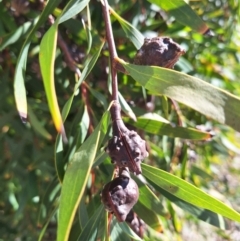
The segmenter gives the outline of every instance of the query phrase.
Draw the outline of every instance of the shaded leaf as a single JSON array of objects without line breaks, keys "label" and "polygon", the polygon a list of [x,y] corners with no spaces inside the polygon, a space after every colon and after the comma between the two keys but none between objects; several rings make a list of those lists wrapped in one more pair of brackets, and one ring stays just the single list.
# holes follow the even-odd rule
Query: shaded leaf
[{"label": "shaded leaf", "polygon": [[166,1],[158,0],[148,0],[148,1],[157,5],[167,12],[169,12],[170,15],[174,16],[176,20],[185,26],[188,26],[194,30],[203,34],[204,34],[209,31],[208,27],[205,23],[191,8],[184,0],[170,0]]},{"label": "shaded leaf", "polygon": [[133,240],[141,241],[142,239],[128,226],[126,222],[120,222],[122,223],[117,222],[116,225],[120,226],[120,227],[123,231],[125,233]]},{"label": "shaded leaf", "polygon": [[81,76],[79,80],[76,84],[75,87],[75,92],[78,89],[82,82],[83,81],[85,80],[91,71],[99,57],[100,54],[105,42],[104,43],[103,41],[99,47],[97,52],[93,54],[93,56],[87,59],[84,65],[84,68],[82,72]]},{"label": "shaded leaf", "polygon": [[68,20],[76,15],[84,9],[87,5],[90,0],[70,0],[67,5],[62,12],[59,20],[59,24],[64,22]]},{"label": "shaded leaf", "polygon": [[139,198],[138,202],[139,202],[143,205],[150,210],[154,210],[155,213],[158,214],[164,217],[169,218],[169,214],[165,207],[162,204],[158,198],[151,190],[147,185],[142,183],[140,180],[141,179],[135,178],[133,177],[137,184],[139,189]]},{"label": "shaded leaf", "polygon": [[143,86],[154,94],[159,95],[165,95],[188,106],[213,119],[221,123],[226,124],[238,131],[240,131],[240,121],[239,123],[240,115],[239,109],[240,103],[240,98],[237,97],[200,79],[173,70],[152,66],[141,66],[129,64],[121,60],[120,61],[132,77]]},{"label": "shaded leaf", "polygon": [[125,20],[120,16],[111,8],[110,9],[110,10],[114,17],[118,20],[124,31],[126,35],[132,42],[135,45],[136,49],[140,49],[144,42],[144,36],[133,26],[128,22]]},{"label": "shaded leaf", "polygon": [[100,205],[98,209],[95,212],[92,217],[91,217],[81,233],[78,239],[78,241],[86,240],[90,241],[94,241],[97,240],[98,230],[99,225],[103,222],[102,221],[104,214],[104,210],[103,205]]},{"label": "shaded leaf", "polygon": [[125,99],[119,91],[118,93],[119,101],[121,108],[122,111],[133,120],[136,121],[137,119],[134,113],[129,105]]},{"label": "shaded leaf", "polygon": [[53,139],[52,138],[52,136],[50,134],[44,127],[37,118],[33,111],[32,110],[30,106],[28,106],[29,118],[31,125],[36,132],[45,138],[49,140]]},{"label": "shaded leaf", "polygon": [[36,23],[38,19],[36,19],[32,22],[27,22],[25,23],[16,30],[8,34],[3,37],[1,42],[0,43],[0,51],[1,51],[8,46],[16,42],[23,36],[27,34],[30,30]]},{"label": "shaded leaf", "polygon": [[240,214],[222,202],[212,197],[200,189],[189,183],[174,175],[157,168],[149,166],[145,164],[142,164],[143,173],[145,177],[146,177],[160,187],[175,196],[189,203],[198,207],[204,208],[211,211],[222,215],[232,220],[240,222]]},{"label": "shaded leaf", "polygon": [[159,217],[155,211],[156,210],[152,210],[143,205],[141,202],[137,202],[134,206],[133,209],[142,220],[153,229],[158,232],[163,232],[163,228],[162,223]]},{"label": "shaded leaf", "polygon": [[56,170],[59,181],[62,183],[65,171],[64,168],[66,163],[66,159],[65,161],[63,152],[64,151],[63,147],[63,143],[62,136],[58,134],[56,139],[55,146],[55,157],[54,155],[55,163],[55,170]]}]

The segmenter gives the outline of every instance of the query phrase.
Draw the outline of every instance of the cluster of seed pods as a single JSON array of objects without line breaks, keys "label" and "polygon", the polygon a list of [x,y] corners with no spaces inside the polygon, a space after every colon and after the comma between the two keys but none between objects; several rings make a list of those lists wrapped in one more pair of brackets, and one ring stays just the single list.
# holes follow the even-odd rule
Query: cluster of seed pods
[{"label": "cluster of seed pods", "polygon": [[131,172],[136,175],[141,174],[141,163],[148,155],[146,148],[146,144],[144,140],[134,131],[129,130],[124,124],[121,117],[121,109],[119,103],[114,102],[111,108],[112,125],[113,133],[113,137],[109,141],[107,146],[105,150],[109,155],[113,164],[115,164],[119,169],[119,173],[118,177],[117,177],[107,184],[104,187],[101,194],[101,198],[106,210],[114,214],[119,222],[125,221],[129,213],[138,199],[139,194],[137,185],[130,175],[130,171]]},{"label": "cluster of seed pods", "polygon": [[[141,163],[148,155],[146,147],[146,142],[134,131],[127,128],[124,124],[121,117],[121,109],[119,103],[115,101],[111,108],[111,112],[113,136],[109,141],[105,150],[109,155],[113,164],[119,168],[119,175],[109,183],[105,185],[102,191],[101,196],[102,203],[104,204],[106,210],[114,214],[119,222],[126,221],[133,230],[134,230],[141,238],[146,227],[145,223],[140,219],[137,216],[132,210],[138,199],[139,194],[136,182],[131,178],[130,173],[131,172],[136,175],[141,174]],[[176,43],[171,38],[165,37],[156,37],[151,39],[146,38],[142,47],[138,51],[134,59],[134,64],[143,65],[153,65],[168,68],[173,68],[179,57],[186,52]]]}]

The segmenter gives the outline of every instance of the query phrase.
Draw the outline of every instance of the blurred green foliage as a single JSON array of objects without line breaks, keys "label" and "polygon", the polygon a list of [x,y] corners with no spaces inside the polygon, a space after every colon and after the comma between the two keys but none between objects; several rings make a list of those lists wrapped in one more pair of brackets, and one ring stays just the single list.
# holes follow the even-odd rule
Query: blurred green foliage
[{"label": "blurred green foliage", "polygon": [[[27,57],[26,70],[23,74],[27,93],[28,111],[28,118],[26,122],[22,122],[17,111],[14,96],[13,83],[18,56],[34,21],[39,17],[45,5],[42,1],[12,0],[1,0],[0,5],[0,134],[0,241],[11,240],[20,241],[37,240],[43,234],[42,240],[56,240],[58,207],[61,188],[61,183],[57,178],[56,160],[60,160],[62,171],[66,170],[64,165],[71,160],[74,153],[95,128],[99,122],[110,101],[108,82],[109,53],[106,44],[91,72],[74,96],[72,105],[64,123],[68,144],[60,143],[49,110],[40,70],[38,57],[41,39],[50,27],[50,18],[46,19],[33,35]],[[240,212],[240,190],[238,184],[240,180],[240,134],[229,127],[216,122],[182,104],[177,108],[170,100],[157,96],[153,97],[129,76],[119,73],[119,90],[126,102],[125,106],[130,107],[137,117],[149,111],[149,105],[154,105],[154,112],[166,118],[176,126],[181,119],[184,127],[196,127],[216,133],[211,140],[192,141],[139,131],[147,142],[151,154],[146,163],[177,175],[233,207],[236,211]],[[214,33],[213,37],[203,35],[180,23],[171,15],[148,1],[123,1],[109,0],[109,4],[115,12],[141,32],[145,37],[170,36],[186,50],[186,54],[176,63],[175,69],[206,81],[237,96],[240,96],[240,53],[239,44],[240,40],[239,29],[240,6],[238,0],[220,0],[188,1],[190,6],[210,28]],[[168,219],[165,212],[155,211],[153,225],[148,229],[145,240],[236,240],[239,234],[239,224],[222,218],[220,226],[213,212],[213,221],[205,219],[201,210],[173,197],[151,182],[152,188],[164,207],[173,219]],[[100,2],[93,0],[80,14],[59,25],[59,31],[70,55],[78,68],[82,70],[88,58],[96,53],[105,36],[105,31]],[[86,189],[71,231],[69,240],[76,240],[81,231],[96,212],[101,212],[99,194],[104,184],[111,180],[113,168],[107,155],[99,151],[93,168],[88,178]],[[72,95],[77,78],[62,47],[56,49],[55,72],[55,84],[58,102],[61,110]],[[112,26],[119,57],[131,63],[136,51],[134,45],[126,36],[119,22],[113,16]],[[112,240],[125,240],[130,239],[121,225],[115,225],[111,232]],[[62,1],[53,11],[52,16],[57,17],[69,1]],[[229,231],[213,227],[198,220],[205,220],[218,227],[229,227]],[[135,211],[139,210],[144,199],[140,202]],[[204,210],[209,218],[208,210]],[[102,142],[106,143],[108,136]],[[188,236],[191,228],[192,235]]]}]

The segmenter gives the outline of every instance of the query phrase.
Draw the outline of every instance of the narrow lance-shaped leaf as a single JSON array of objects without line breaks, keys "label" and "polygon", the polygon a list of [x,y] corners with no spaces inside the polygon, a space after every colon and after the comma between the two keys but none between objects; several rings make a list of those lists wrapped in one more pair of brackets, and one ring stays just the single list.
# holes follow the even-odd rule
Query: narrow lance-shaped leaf
[{"label": "narrow lance-shaped leaf", "polygon": [[16,42],[22,37],[27,34],[36,23],[38,19],[38,18],[31,22],[27,22],[22,25],[16,30],[15,30],[8,34],[4,36],[3,36],[2,40],[0,44],[0,51],[1,51],[10,45]]},{"label": "narrow lance-shaped leaf", "polygon": [[66,138],[65,131],[63,125],[63,123],[60,111],[58,104],[57,97],[55,89],[54,76],[54,65],[56,49],[57,39],[57,32],[58,24],[59,23],[55,22],[44,36],[40,45],[40,50],[39,57],[41,69],[42,76],[46,94],[48,101],[48,103],[53,120],[56,128],[58,132],[60,132],[63,136],[63,138]]},{"label": "narrow lance-shaped leaf", "polygon": [[118,59],[118,60],[124,67],[129,74],[139,83],[147,89],[151,91],[152,94],[161,95],[165,95],[192,108],[201,113],[221,123],[226,124],[238,131],[240,131],[240,113],[239,109],[240,103],[240,99],[232,94],[220,89],[198,78],[182,73],[169,69],[152,66],[142,66],[130,64]]},{"label": "narrow lance-shaped leaf", "polygon": [[155,210],[147,208],[145,205],[140,202],[137,202],[133,208],[134,212],[136,212],[139,218],[140,218],[148,225],[153,229],[158,232],[162,232],[163,230],[163,228],[161,220],[159,216]]},{"label": "narrow lance-shaped leaf", "polygon": [[194,30],[200,33],[204,34],[209,33],[209,29],[205,22],[198,16],[184,0],[170,0],[166,1],[158,0],[148,0],[148,1],[157,5],[167,12],[171,15],[175,17],[176,20],[186,26],[188,26]]},{"label": "narrow lance-shaped leaf", "polygon": [[56,48],[58,28],[58,24],[67,20],[75,15],[84,9],[89,1],[89,0],[78,1],[72,0],[68,4],[64,9],[59,17],[44,36],[41,43],[40,48],[40,54],[39,56],[42,75],[45,89],[46,93],[51,114],[56,128],[58,132],[60,132],[63,136],[63,140],[66,141],[66,137],[62,119],[57,100],[54,81],[54,65]]},{"label": "narrow lance-shaped leaf", "polygon": [[198,140],[205,140],[211,138],[211,134],[207,132],[205,132],[192,128],[187,128],[179,126],[175,126],[166,120],[164,122],[164,118],[162,118],[163,120],[160,119],[151,113],[146,113],[148,114],[138,117],[137,122],[130,122],[131,124],[132,125],[145,131],[152,134],[165,135],[169,136],[174,138],[177,137],[185,139]]},{"label": "narrow lance-shaped leaf", "polygon": [[35,131],[42,136],[47,139],[50,140],[52,139],[52,137],[44,127],[42,124],[37,118],[30,106],[28,104],[29,115],[29,119],[32,126]]},{"label": "narrow lance-shaped leaf", "polygon": [[24,85],[25,71],[28,53],[29,48],[31,39],[38,28],[42,25],[49,15],[58,4],[59,4],[60,0],[56,0],[54,1],[48,1],[48,3],[41,14],[39,19],[35,26],[32,29],[28,35],[23,45],[18,58],[15,72],[14,81],[14,95],[18,111],[20,116],[25,123],[27,116],[27,102],[25,84]]},{"label": "narrow lance-shaped leaf", "polygon": [[240,214],[222,202],[216,199],[204,192],[200,189],[182,179],[174,175],[157,168],[144,164],[142,166],[144,176],[157,185],[173,195],[189,203],[199,207],[207,209],[211,211],[219,214],[232,220],[240,222]]},{"label": "narrow lance-shaped leaf", "polygon": [[160,193],[172,202],[184,210],[190,213],[198,218],[198,219],[211,224],[222,229],[227,229],[228,227],[227,223],[224,219],[222,215],[215,213],[209,210],[200,208],[193,205],[180,199],[172,194],[168,192],[151,182],[151,185]]},{"label": "narrow lance-shaped leaf", "polygon": [[102,224],[102,221],[104,213],[104,209],[102,205],[100,205],[86,225],[77,240],[78,241],[87,240],[91,241],[98,240],[97,238],[99,226]]},{"label": "narrow lance-shaped leaf", "polygon": [[[101,51],[104,44],[103,42],[96,53],[94,53],[92,57],[86,60],[83,71],[80,78],[76,84],[75,85],[74,90],[71,96],[65,104],[63,108],[62,115],[63,121],[65,121],[67,117],[71,107],[73,99],[75,95],[76,90],[78,89],[80,85],[87,77],[91,71],[95,64],[99,56]],[[58,137],[55,144],[55,165],[58,177],[61,182],[62,182],[64,174],[64,169],[65,161],[62,154],[63,153],[63,149],[62,138]]]},{"label": "narrow lance-shaped leaf", "polygon": [[127,37],[130,39],[137,49],[140,49],[144,42],[144,36],[133,26],[116,13],[111,7],[110,9],[111,13],[112,13],[117,20],[118,20],[124,31]]},{"label": "narrow lance-shaped leaf", "polygon": [[57,241],[67,241],[76,211],[80,201],[85,189],[91,168],[97,152],[98,147],[102,139],[101,135],[105,135],[107,131],[107,127],[109,122],[109,110],[104,115],[101,121],[97,127],[91,135],[83,144],[75,154],[74,153],[73,159],[68,166],[64,178],[62,188],[59,210],[59,215],[57,237]]}]

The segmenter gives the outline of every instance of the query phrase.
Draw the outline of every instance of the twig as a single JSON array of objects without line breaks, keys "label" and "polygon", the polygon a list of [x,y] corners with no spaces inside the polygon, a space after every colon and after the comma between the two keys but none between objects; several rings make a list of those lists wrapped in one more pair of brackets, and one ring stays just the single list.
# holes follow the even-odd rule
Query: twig
[{"label": "twig", "polygon": [[178,119],[178,124],[179,126],[183,126],[183,117],[182,119],[183,115],[179,106],[177,102],[174,100],[170,98],[169,98],[172,103],[174,109],[175,109]]},{"label": "twig", "polygon": [[93,119],[92,121],[93,112],[91,108],[91,106],[89,102],[89,98],[87,84],[83,81],[81,85],[81,93],[82,99],[87,108],[88,115],[89,115],[90,122],[89,123],[88,132],[90,135],[93,131],[94,130],[93,125]]},{"label": "twig", "polygon": [[72,71],[76,72],[77,69],[76,64],[71,55],[69,51],[69,49],[66,44],[61,35],[59,31],[58,34],[57,43],[59,47],[62,51],[63,52],[65,61],[67,65]]},{"label": "twig", "polygon": [[114,100],[118,102],[118,86],[117,73],[115,68],[114,67],[114,59],[118,57],[117,54],[114,40],[113,36],[111,23],[110,18],[108,2],[107,0],[103,0],[102,2],[102,6],[104,19],[106,32],[107,40],[109,48],[111,63],[111,68],[112,86],[112,100]]}]

